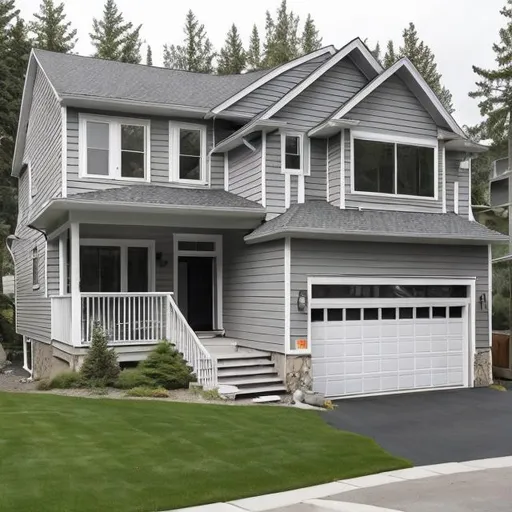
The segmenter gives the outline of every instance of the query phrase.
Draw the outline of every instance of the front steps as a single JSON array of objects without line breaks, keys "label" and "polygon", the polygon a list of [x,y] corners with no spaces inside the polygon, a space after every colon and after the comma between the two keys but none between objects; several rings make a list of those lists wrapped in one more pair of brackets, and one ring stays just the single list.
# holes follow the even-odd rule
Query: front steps
[{"label": "front steps", "polygon": [[218,370],[218,384],[232,385],[236,386],[239,390],[237,397],[261,396],[273,394],[282,394],[286,393],[286,389],[281,379],[278,374],[269,352],[255,351],[246,351],[239,349],[238,351],[227,353],[220,353],[216,354]]}]

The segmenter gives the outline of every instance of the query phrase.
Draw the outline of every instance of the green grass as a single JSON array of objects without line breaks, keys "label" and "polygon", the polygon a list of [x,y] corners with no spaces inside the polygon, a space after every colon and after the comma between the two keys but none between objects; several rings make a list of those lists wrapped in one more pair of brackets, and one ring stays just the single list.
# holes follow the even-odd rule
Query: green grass
[{"label": "green grass", "polygon": [[337,430],[325,424],[318,413],[278,407],[254,407],[77,398],[37,394],[0,393],[0,510],[22,512],[155,511],[239,498],[280,491],[409,466],[408,462],[391,456],[370,439]]}]

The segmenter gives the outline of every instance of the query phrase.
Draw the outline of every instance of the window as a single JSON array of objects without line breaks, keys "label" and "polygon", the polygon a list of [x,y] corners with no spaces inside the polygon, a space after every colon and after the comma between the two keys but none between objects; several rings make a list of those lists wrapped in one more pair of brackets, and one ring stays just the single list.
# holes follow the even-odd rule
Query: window
[{"label": "window", "polygon": [[353,138],[354,191],[358,192],[401,195],[435,198],[436,166],[436,155],[435,142],[427,146]]},{"label": "window", "polygon": [[340,285],[334,284],[330,285],[312,285],[312,298],[335,299],[340,298],[353,299],[376,298],[421,298],[425,297],[434,298],[460,298],[467,297],[467,286],[461,285],[355,285]]},{"label": "window", "polygon": [[173,181],[195,184],[205,184],[207,180],[206,173],[206,126],[181,123],[170,123],[170,179]]},{"label": "window", "polygon": [[149,132],[150,122],[145,120],[108,118],[103,116],[80,115],[80,171],[82,177],[95,177],[125,180],[149,181]]},{"label": "window", "polygon": [[39,275],[39,263],[38,248],[34,247],[32,251],[32,277],[33,289],[36,290],[40,288]]},{"label": "window", "polygon": [[286,172],[294,174],[300,174],[304,169],[304,141],[303,134],[293,134],[281,133],[281,161],[282,172]]},{"label": "window", "polygon": [[31,205],[36,194],[36,187],[33,179],[31,162],[27,162],[26,172],[26,176],[28,188],[28,205]]}]

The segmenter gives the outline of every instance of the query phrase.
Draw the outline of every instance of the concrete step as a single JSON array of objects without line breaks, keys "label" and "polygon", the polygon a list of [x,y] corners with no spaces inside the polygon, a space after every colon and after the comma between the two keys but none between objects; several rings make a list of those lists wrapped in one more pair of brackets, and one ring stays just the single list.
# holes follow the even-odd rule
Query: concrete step
[{"label": "concrete step", "polygon": [[274,376],[265,376],[256,377],[258,376],[243,377],[245,376],[237,377],[223,378],[219,377],[219,383],[223,384],[236,386],[240,388],[242,387],[253,386],[260,384],[273,384],[282,383],[281,379],[276,375]]},{"label": "concrete step", "polygon": [[237,359],[245,359],[264,358],[271,357],[271,354],[268,352],[250,352],[239,351],[235,352],[222,354],[224,353],[215,354],[218,360]]},{"label": "concrete step", "polygon": [[253,358],[251,359],[218,359],[217,361],[218,369],[227,368],[247,367],[266,366],[274,366],[274,363],[268,359]]},{"label": "concrete step", "polygon": [[284,385],[270,385],[266,386],[262,385],[258,385],[240,388],[238,394],[237,392],[237,397],[252,395],[280,394],[285,394],[286,392]]},{"label": "concrete step", "polygon": [[272,366],[268,365],[269,366],[255,366],[241,367],[234,369],[229,367],[225,368],[221,367],[218,368],[218,377],[221,378],[237,377],[242,376],[256,375],[275,374],[276,370]]}]

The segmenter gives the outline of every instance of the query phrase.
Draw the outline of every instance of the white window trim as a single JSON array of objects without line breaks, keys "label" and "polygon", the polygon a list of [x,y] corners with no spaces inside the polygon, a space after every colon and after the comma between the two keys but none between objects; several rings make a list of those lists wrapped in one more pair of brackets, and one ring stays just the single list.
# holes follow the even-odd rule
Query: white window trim
[{"label": "white window trim", "polygon": [[[111,180],[133,182],[150,182],[151,174],[151,168],[150,164],[151,160],[150,150],[151,130],[151,123],[148,119],[117,117],[87,114],[79,114],[79,177],[82,179],[90,179]],[[122,124],[129,125],[141,126],[145,128],[145,139],[144,143],[145,161],[145,171],[146,176],[143,178],[121,177],[121,134],[120,127]],[[94,122],[107,123],[109,127],[109,175],[87,174],[87,122]]]},{"label": "white window trim", "polygon": [[[300,175],[304,174],[305,162],[305,150],[304,133],[285,131],[281,131],[281,171],[283,174],[296,175]],[[285,167],[286,161],[286,137],[295,137],[299,138],[300,164],[300,169],[288,169]]]},{"label": "white window trim", "polygon": [[[40,258],[39,249],[36,243],[32,248],[31,250],[30,257],[32,273],[32,289],[35,290],[39,290],[40,288],[40,271],[39,273],[40,265]],[[34,284],[34,270],[33,272],[34,259],[37,259],[37,284]],[[35,257],[34,254],[34,250],[35,252]]]},{"label": "white window trim", "polygon": [[[379,197],[386,197],[432,201],[437,201],[439,194],[439,159],[438,140],[434,138],[411,137],[353,130],[351,130],[350,137],[350,152],[351,156],[350,169],[350,188],[351,194]],[[399,144],[423,147],[434,148],[434,196],[424,196],[393,193],[387,193],[360,191],[355,189],[355,165],[354,142],[355,139],[395,144],[395,170],[394,174],[395,184],[395,192],[397,189],[397,168],[396,145]]]},{"label": "white window trim", "polygon": [[85,238],[80,240],[80,246],[95,246],[120,247],[120,263],[121,293],[127,292],[128,286],[128,247],[144,247],[148,248],[148,292],[155,292],[155,283],[156,279],[155,266],[156,257],[155,250],[155,240],[150,240],[110,239],[97,239]]},{"label": "white window trim", "polygon": [[[169,181],[189,185],[198,185],[203,186],[208,184],[207,163],[207,129],[206,125],[171,121],[169,125]],[[180,179],[180,170],[179,166],[180,130],[182,129],[196,130],[200,131],[200,139],[201,143],[200,156],[200,180]]]}]

